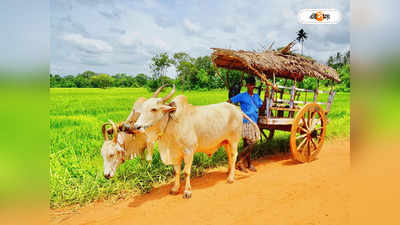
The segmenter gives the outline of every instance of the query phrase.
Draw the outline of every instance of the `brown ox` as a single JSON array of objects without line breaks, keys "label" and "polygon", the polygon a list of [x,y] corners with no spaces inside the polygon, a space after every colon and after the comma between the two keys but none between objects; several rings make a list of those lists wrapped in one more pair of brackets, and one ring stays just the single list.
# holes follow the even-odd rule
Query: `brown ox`
[{"label": "brown ox", "polygon": [[[173,165],[175,172],[175,184],[169,193],[174,194],[178,194],[180,186],[180,176],[182,159],[185,162],[184,171],[186,178],[186,184],[183,198],[191,198],[190,175],[194,152],[202,152],[211,155],[223,145],[227,153],[229,163],[228,176],[227,182],[232,183],[234,180],[235,164],[237,155],[238,144],[242,133],[243,115],[250,121],[252,120],[244,115],[238,107],[228,103],[222,103],[204,106],[194,106],[188,103],[187,98],[182,95],[178,96],[168,105],[164,103],[174,94],[175,88],[174,86],[171,92],[168,96],[162,98],[152,97],[144,102],[137,110],[140,114],[138,119],[134,124],[134,129],[143,132],[147,135],[158,139],[158,147],[163,163],[167,165]],[[133,129],[129,124],[125,124],[127,129]],[[254,122],[253,125],[257,126]]]}]

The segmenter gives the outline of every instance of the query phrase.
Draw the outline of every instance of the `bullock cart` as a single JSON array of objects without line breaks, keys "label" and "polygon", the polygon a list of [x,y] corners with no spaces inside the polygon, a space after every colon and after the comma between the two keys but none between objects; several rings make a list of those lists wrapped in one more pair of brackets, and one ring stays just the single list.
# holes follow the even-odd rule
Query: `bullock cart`
[{"label": "bullock cart", "polygon": [[[245,73],[259,77],[261,81],[257,91],[261,95],[264,88],[264,96],[265,110],[259,112],[259,116],[258,125],[264,137],[270,139],[273,137],[275,130],[278,130],[290,132],[290,148],[293,159],[300,162],[309,162],[315,159],[322,147],[325,139],[327,124],[328,123],[327,116],[330,110],[335,96],[334,83],[340,81],[338,74],[334,69],[328,66],[319,64],[313,60],[290,52],[293,42],[279,51],[268,50],[260,52],[214,48],[211,57],[212,61],[217,69],[217,74],[224,80],[218,68],[242,71],[242,76]],[[305,77],[310,77],[315,78],[315,90],[309,90],[299,87]],[[319,81],[328,79],[330,90],[319,90]],[[243,82],[239,82],[239,92]],[[268,137],[264,132],[269,130]],[[276,79],[280,80],[279,85]]]}]

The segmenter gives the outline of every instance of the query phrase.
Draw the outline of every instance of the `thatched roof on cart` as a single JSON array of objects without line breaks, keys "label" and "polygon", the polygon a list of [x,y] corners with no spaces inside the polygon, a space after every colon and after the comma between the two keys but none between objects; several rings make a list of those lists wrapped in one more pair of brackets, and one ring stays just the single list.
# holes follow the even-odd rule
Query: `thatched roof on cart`
[{"label": "thatched roof on cart", "polygon": [[211,56],[213,63],[218,67],[242,71],[251,74],[259,76],[262,80],[271,79],[274,73],[276,77],[281,77],[301,81],[307,76],[313,77],[322,80],[329,79],[337,82],[341,82],[339,76],[336,70],[326,65],[320,64],[313,60],[300,55],[291,53],[290,51],[291,43],[288,46],[280,51],[269,50],[261,52],[215,48],[210,48],[214,50]]}]

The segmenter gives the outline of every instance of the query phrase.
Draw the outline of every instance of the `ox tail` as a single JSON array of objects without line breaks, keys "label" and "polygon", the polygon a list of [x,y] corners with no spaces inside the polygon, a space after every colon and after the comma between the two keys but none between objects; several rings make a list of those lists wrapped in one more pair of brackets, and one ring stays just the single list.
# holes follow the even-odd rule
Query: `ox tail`
[{"label": "ox tail", "polygon": [[261,137],[260,129],[259,128],[257,124],[258,123],[256,123],[243,112],[241,111],[242,114],[244,118],[248,120],[254,127],[256,131],[257,141],[259,141]]}]

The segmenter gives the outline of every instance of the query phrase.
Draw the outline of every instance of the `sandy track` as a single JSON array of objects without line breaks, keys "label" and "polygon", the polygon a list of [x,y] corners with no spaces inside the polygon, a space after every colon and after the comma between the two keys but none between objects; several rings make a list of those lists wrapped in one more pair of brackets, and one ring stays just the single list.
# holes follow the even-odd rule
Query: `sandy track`
[{"label": "sandy track", "polygon": [[237,171],[235,183],[229,185],[226,181],[226,168],[221,168],[208,171],[204,176],[192,179],[192,198],[188,200],[182,198],[184,181],[179,195],[168,195],[172,184],[162,186],[153,190],[151,193],[123,200],[115,204],[105,203],[97,203],[80,209],[79,213],[59,215],[61,210],[52,211],[52,224],[86,224],[183,224],[187,225],[202,224],[271,224],[275,225],[320,224],[338,224],[343,225],[349,223],[349,192],[346,183],[350,167],[350,148],[348,140],[335,140],[325,144],[317,160],[311,163],[299,164],[292,161],[288,155],[273,155],[254,161],[258,172],[245,174]]}]

